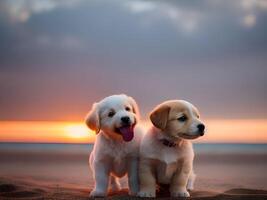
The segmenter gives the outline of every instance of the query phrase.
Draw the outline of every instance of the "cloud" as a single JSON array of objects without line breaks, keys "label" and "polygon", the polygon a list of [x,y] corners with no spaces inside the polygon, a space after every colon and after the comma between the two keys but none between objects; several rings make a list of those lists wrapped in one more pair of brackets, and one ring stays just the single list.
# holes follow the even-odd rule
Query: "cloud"
[{"label": "cloud", "polygon": [[166,1],[137,1],[133,0],[135,1],[127,1],[125,4],[127,9],[131,12],[135,14],[145,14],[150,17],[150,23],[156,23],[158,19],[159,20],[167,20],[178,30],[182,30],[187,32],[191,32],[195,30],[197,28],[198,24],[201,19],[203,15],[195,9],[182,7],[182,8],[176,5]]},{"label": "cloud", "polygon": [[243,17],[242,23],[244,27],[250,28],[256,25],[257,18],[257,14],[260,12],[262,12],[267,11],[267,1],[265,0],[241,0],[240,3],[240,8],[244,10],[242,11],[246,14]]},{"label": "cloud", "polygon": [[4,7],[5,12],[7,13],[9,17],[12,22],[24,22],[28,21],[30,17],[34,14],[40,14],[38,13],[48,12],[56,8],[63,7],[70,7],[80,2],[80,0],[67,0],[69,1],[61,0],[7,0],[9,1],[5,1],[1,2],[1,6]]},{"label": "cloud", "polygon": [[[231,7],[235,7],[233,15],[238,22],[241,14],[241,25],[250,28],[256,25],[257,17],[257,13],[260,12],[267,11],[267,0],[250,0],[224,1],[203,0],[200,5],[209,9],[200,10],[199,7],[189,3],[185,3],[184,1],[173,1],[165,0],[167,1],[135,0],[114,0],[112,4],[122,5],[133,14],[142,15],[142,21],[145,20],[151,24],[156,24],[158,20],[168,20],[177,31],[193,32],[197,31],[200,26],[209,21],[211,13],[210,11],[225,9],[225,11],[231,10]],[[12,22],[27,22],[33,15],[51,11],[58,8],[72,8],[86,2],[85,0],[9,0],[0,2],[1,11],[6,13]],[[96,1],[91,1],[95,3]]]},{"label": "cloud", "polygon": [[[219,1],[207,0],[201,1],[201,5],[196,5],[188,3],[181,1],[151,1],[133,0],[131,1],[125,1],[126,8],[134,14],[141,15],[145,18],[149,19],[152,24],[156,24],[157,21],[164,19],[169,21],[176,29],[180,31],[191,32],[196,32],[200,26],[204,25],[210,21],[210,17],[217,13],[218,15],[220,14],[216,12],[222,12],[229,13],[232,17],[233,21],[239,24],[240,18],[242,18],[241,25],[248,28],[255,26],[257,19],[257,15],[258,13],[267,11],[267,0],[248,0],[226,1]],[[200,9],[201,7],[205,7],[205,9]]]},{"label": "cloud", "polygon": [[254,9],[263,10],[265,10],[266,12],[267,8],[267,1],[265,0],[241,0],[240,2],[242,7],[243,7],[244,10],[250,11]]},{"label": "cloud", "polygon": [[[167,98],[185,98],[199,105],[208,116],[246,116],[245,114],[261,117],[266,115],[266,93],[263,92],[266,85],[266,71],[267,29],[264,23],[267,17],[264,1],[248,1],[236,0],[170,1],[148,0],[144,1],[138,0],[90,0],[86,1],[38,0],[2,0],[0,4],[0,50],[2,54],[0,61],[0,72],[1,108],[0,119],[64,119],[68,116],[73,116],[73,111],[77,111],[75,120],[83,116],[84,112],[91,103],[107,95],[124,92],[136,97],[147,113],[153,106]],[[229,109],[225,110],[225,105],[229,105]],[[256,107],[250,106],[252,101]]]},{"label": "cloud", "polygon": [[156,4],[154,2],[142,1],[129,1],[125,4],[132,12],[136,13],[140,13],[154,10],[156,8]]},{"label": "cloud", "polygon": [[46,35],[39,35],[35,38],[34,43],[35,43],[40,47],[53,48],[68,49],[77,50],[85,48],[83,40],[79,38],[73,36],[65,35],[58,37]]},{"label": "cloud", "polygon": [[256,23],[256,16],[252,14],[250,14],[246,15],[243,19],[243,24],[244,26],[249,28],[253,27]]}]

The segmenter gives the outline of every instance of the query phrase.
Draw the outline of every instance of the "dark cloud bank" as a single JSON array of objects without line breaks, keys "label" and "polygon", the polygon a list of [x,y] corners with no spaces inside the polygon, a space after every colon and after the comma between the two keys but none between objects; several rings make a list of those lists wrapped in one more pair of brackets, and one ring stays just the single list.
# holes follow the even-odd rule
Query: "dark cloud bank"
[{"label": "dark cloud bank", "polygon": [[197,105],[206,118],[267,118],[266,104],[267,96],[266,88],[267,60],[267,5],[262,1],[177,1],[125,1],[121,0],[105,1],[51,1],[45,3],[40,1],[0,1],[0,120],[82,120],[84,115],[89,109],[92,103],[108,95],[116,93],[126,93],[136,98],[144,114],[151,110],[155,105],[167,99],[179,98],[188,100]]}]

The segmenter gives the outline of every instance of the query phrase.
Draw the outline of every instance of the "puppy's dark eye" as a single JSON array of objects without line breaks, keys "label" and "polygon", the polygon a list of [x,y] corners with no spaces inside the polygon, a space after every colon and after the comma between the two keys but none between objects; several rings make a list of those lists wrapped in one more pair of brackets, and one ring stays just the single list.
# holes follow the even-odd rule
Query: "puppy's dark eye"
[{"label": "puppy's dark eye", "polygon": [[186,116],[182,116],[177,119],[177,120],[181,122],[185,122],[187,119],[187,117]]},{"label": "puppy's dark eye", "polygon": [[115,111],[111,111],[108,113],[108,117],[110,117],[110,118],[114,116],[115,115]]},{"label": "puppy's dark eye", "polygon": [[130,107],[127,106],[125,109],[126,111],[130,111],[131,110]]}]

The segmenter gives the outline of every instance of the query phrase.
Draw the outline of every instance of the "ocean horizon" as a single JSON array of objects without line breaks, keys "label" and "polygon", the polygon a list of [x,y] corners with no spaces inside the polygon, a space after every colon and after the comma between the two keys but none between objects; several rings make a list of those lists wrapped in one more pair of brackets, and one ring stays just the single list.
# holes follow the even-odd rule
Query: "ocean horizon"
[{"label": "ocean horizon", "polygon": [[[9,151],[32,152],[43,152],[43,153],[47,152],[49,153],[54,152],[69,153],[67,152],[76,153],[87,153],[91,151],[93,147],[93,143],[37,143],[7,142],[0,142],[0,152],[5,151]],[[225,153],[229,154],[233,153],[234,154],[267,154],[267,143],[193,143],[194,150],[196,154],[214,154],[218,153],[225,154]]]}]

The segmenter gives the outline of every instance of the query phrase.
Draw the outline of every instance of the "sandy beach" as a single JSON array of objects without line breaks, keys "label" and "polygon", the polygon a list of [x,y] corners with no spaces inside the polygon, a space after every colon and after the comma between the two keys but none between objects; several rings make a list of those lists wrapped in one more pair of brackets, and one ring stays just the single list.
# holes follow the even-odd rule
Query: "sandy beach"
[{"label": "sandy beach", "polygon": [[[0,148],[0,199],[89,199],[89,193],[93,186],[93,182],[91,173],[88,167],[88,157],[91,147],[84,146],[82,150],[73,146],[60,149],[24,148],[10,148],[4,147]],[[197,174],[195,189],[191,194],[191,199],[210,199],[251,199],[258,200],[267,199],[267,174],[265,173],[267,166],[267,154],[263,153],[240,153],[196,152],[195,162],[194,167]],[[121,192],[114,194],[110,193],[109,199],[138,199],[134,197],[127,196],[127,185],[125,179],[122,179],[122,184],[124,188]],[[167,191],[159,191],[157,199],[169,199],[169,195]]]}]

